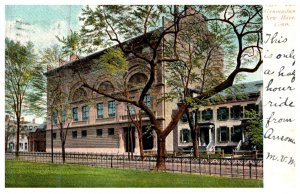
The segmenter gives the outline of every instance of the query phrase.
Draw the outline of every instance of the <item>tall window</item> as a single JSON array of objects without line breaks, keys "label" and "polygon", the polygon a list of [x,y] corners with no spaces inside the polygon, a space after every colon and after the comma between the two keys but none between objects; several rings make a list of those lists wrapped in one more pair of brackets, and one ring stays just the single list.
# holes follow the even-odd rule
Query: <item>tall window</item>
[{"label": "tall window", "polygon": [[97,137],[102,137],[102,133],[103,133],[102,129],[97,129],[96,131]]},{"label": "tall window", "polygon": [[88,120],[89,114],[89,110],[87,105],[86,105],[82,107],[82,120]]},{"label": "tall window", "polygon": [[97,106],[97,118],[103,118],[103,103],[98,103]]},{"label": "tall window", "polygon": [[152,104],[151,103],[151,99],[150,94],[149,96],[148,94],[144,96],[144,100],[143,100],[146,105],[147,105],[150,109]]},{"label": "tall window", "polygon": [[81,133],[81,137],[83,138],[87,137],[87,130],[82,130]]},{"label": "tall window", "polygon": [[231,114],[230,114],[232,119],[240,119],[243,115],[243,110],[242,106],[238,105],[234,105],[236,106],[232,106],[231,110]]},{"label": "tall window", "polygon": [[19,143],[19,148],[22,149],[23,149],[23,143]]},{"label": "tall window", "polygon": [[115,117],[116,112],[115,101],[109,101],[108,104],[108,111],[109,117]]},{"label": "tall window", "polygon": [[53,112],[52,114],[52,118],[53,124],[57,124],[58,123],[57,112]]},{"label": "tall window", "polygon": [[191,142],[191,133],[189,129],[184,129],[180,130],[180,142],[182,143],[186,143]]},{"label": "tall window", "polygon": [[62,123],[65,123],[66,119],[66,111],[62,111],[61,115],[62,119]]},{"label": "tall window", "polygon": [[248,103],[246,107],[245,105],[245,118],[248,118],[254,115],[248,114],[247,115],[247,110],[249,112],[256,111],[254,112],[258,113],[258,109],[260,109],[257,107],[259,106],[253,103],[249,104]]},{"label": "tall window", "polygon": [[56,133],[53,133],[53,139],[56,139]]},{"label": "tall window", "polygon": [[219,142],[224,142],[229,141],[229,128],[225,126],[220,126],[222,127],[218,128],[219,132]]},{"label": "tall window", "polygon": [[25,150],[29,149],[28,148],[28,146],[26,142],[25,144]]},{"label": "tall window", "polygon": [[227,120],[229,116],[229,109],[226,107],[220,107],[217,111],[217,119],[220,120]]},{"label": "tall window", "polygon": [[[129,103],[128,106],[130,115],[135,115],[135,108],[133,104]],[[134,100],[134,96],[133,96],[129,98],[131,99],[129,100]]]},{"label": "tall window", "polygon": [[108,128],[108,135],[114,135],[114,128]]},{"label": "tall window", "polygon": [[72,113],[73,111],[73,119],[74,121],[78,121],[78,107],[74,107],[76,108],[73,108]]},{"label": "tall window", "polygon": [[188,121],[188,117],[186,113],[185,112],[182,116],[181,121],[183,122],[187,122]]},{"label": "tall window", "polygon": [[242,140],[242,130],[241,126],[233,126],[231,133],[231,141],[236,142],[240,142],[238,141]]},{"label": "tall window", "polygon": [[213,110],[211,109],[205,109],[207,110],[203,110],[202,113],[202,120],[205,121],[209,121],[209,120],[213,119]]},{"label": "tall window", "polygon": [[72,138],[75,138],[73,139],[77,138],[77,131],[72,131]]}]

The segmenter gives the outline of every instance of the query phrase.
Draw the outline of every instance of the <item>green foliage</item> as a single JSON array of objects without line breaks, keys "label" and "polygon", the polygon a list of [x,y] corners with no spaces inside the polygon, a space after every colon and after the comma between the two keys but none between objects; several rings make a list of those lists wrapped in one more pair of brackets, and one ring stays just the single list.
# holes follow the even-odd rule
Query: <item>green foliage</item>
[{"label": "green foliage", "polygon": [[262,117],[258,115],[258,113],[254,110],[250,111],[245,111],[245,114],[249,115],[250,119],[246,122],[246,133],[247,137],[249,140],[250,146],[255,146],[257,150],[262,150],[263,148],[263,122]]},{"label": "green foliage", "polygon": [[24,113],[32,113],[38,116],[44,115],[45,106],[44,105],[45,100],[40,92],[43,87],[43,68],[40,67],[37,62],[37,57],[34,51],[33,44],[29,42],[25,45],[22,45],[18,42],[14,42],[13,40],[5,39],[5,89],[6,111],[15,113],[17,112],[21,114]]},{"label": "green foliage", "polygon": [[43,67],[45,72],[50,69],[51,69],[55,68],[59,66],[59,59],[63,56],[63,52],[59,45],[53,45],[53,46],[46,48],[45,49],[41,51],[40,55],[39,60],[40,65]]},{"label": "green foliage", "polygon": [[25,162],[19,161],[6,161],[5,168],[5,187],[54,187],[68,187],[101,188],[152,188],[163,187],[168,188],[172,187],[183,188],[192,187],[197,188],[228,187],[226,188],[238,187],[242,187],[246,188],[251,187],[262,187],[262,180],[257,180],[243,179],[211,176],[170,173],[150,171],[133,170],[123,169],[115,169],[94,167],[74,165],[50,164]]},{"label": "green foliage", "polygon": [[62,49],[62,54],[65,56],[77,55],[81,52],[80,43],[80,34],[78,32],[70,30],[70,35],[66,36],[68,37],[59,38],[57,35],[56,37],[60,43],[61,42],[63,44]]},{"label": "green foliage", "polygon": [[116,48],[110,48],[105,51],[105,52],[100,58],[100,59],[97,63],[96,68],[105,74],[110,74],[116,76],[121,79],[125,77],[125,76],[128,71],[128,63],[124,54],[120,49]]},{"label": "green foliage", "polygon": [[95,9],[88,6],[84,7],[80,20],[84,23],[81,28],[82,39],[82,43],[86,51],[90,52],[100,48],[104,48],[110,46],[116,42],[111,39],[118,39],[120,40],[129,39],[145,32],[148,32],[161,26],[162,22],[162,16],[166,14],[169,10],[166,8],[169,6],[155,5],[98,5]]}]

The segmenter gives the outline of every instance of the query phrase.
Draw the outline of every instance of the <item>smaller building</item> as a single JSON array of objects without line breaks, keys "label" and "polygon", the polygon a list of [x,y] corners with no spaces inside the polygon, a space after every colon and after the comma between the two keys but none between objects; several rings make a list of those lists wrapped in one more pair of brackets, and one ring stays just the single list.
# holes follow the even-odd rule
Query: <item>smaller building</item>
[{"label": "smaller building", "polygon": [[28,151],[31,152],[46,152],[46,123],[45,123],[38,126],[35,131],[29,132],[28,138],[29,146]]},{"label": "smaller building", "polygon": [[[23,117],[22,116],[21,121],[19,137],[19,151],[22,152],[28,152],[29,145],[28,138],[29,133],[37,130],[37,129],[40,124],[35,123],[35,122],[34,118],[32,122],[25,121]],[[6,130],[5,132],[7,136],[6,137],[5,141],[7,141],[7,151],[10,152],[15,152],[17,147],[17,127],[16,122],[12,117],[10,123],[7,123],[6,121]]]},{"label": "smaller building", "polygon": [[[247,120],[251,119],[251,116],[246,112],[254,110],[259,114],[262,115],[262,89],[263,81],[254,81],[256,82],[251,82],[235,85],[212,97],[210,103],[199,109],[197,117],[198,122],[197,124],[199,148],[200,150],[207,151],[223,150],[228,153],[230,153],[234,150],[239,150],[246,142],[245,124]],[[178,124],[177,130],[174,130],[178,138],[177,148],[188,149],[192,148],[191,132],[185,114]]]}]

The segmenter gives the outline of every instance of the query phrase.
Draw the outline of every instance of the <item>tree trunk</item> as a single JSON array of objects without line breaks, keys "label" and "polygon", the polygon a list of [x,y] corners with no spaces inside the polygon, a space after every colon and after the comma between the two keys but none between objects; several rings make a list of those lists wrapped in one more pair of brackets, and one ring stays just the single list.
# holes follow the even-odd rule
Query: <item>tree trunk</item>
[{"label": "tree trunk", "polygon": [[20,116],[17,114],[16,113],[17,119],[17,135],[16,139],[17,137],[16,149],[16,153],[15,153],[17,160],[19,156],[19,142],[20,128]]},{"label": "tree trunk", "polygon": [[62,158],[64,164],[65,162],[65,143],[66,142],[62,141],[62,147],[61,145],[62,149]]},{"label": "tree trunk", "polygon": [[196,126],[195,125],[191,131],[192,140],[193,144],[193,154],[194,158],[198,158],[199,157],[199,153],[198,140],[198,134]]},{"label": "tree trunk", "polygon": [[132,135],[133,135],[132,131],[132,127],[131,124],[129,130],[130,144],[130,154],[132,160],[133,158],[133,140]]},{"label": "tree trunk", "polygon": [[5,153],[6,153],[8,149],[7,146],[8,148],[8,143],[9,135],[10,137],[8,130],[6,135],[5,133]]},{"label": "tree trunk", "polygon": [[157,140],[157,161],[155,169],[158,170],[166,170],[165,162],[166,152],[166,137],[162,136],[163,135],[158,135]]},{"label": "tree trunk", "polygon": [[193,154],[194,158],[198,158],[199,156],[198,139],[197,122],[198,122],[197,119],[198,110],[196,110],[195,115],[195,121],[193,121],[192,117],[194,116],[190,114],[187,108],[185,111],[185,113],[187,116],[187,118],[191,132],[192,141],[193,145]]},{"label": "tree trunk", "polygon": [[53,161],[53,125],[52,116],[51,119],[51,161],[53,164],[54,159]]},{"label": "tree trunk", "polygon": [[144,160],[144,153],[143,144],[143,140],[142,137],[143,139],[142,135],[143,137],[142,131],[142,127],[140,126],[137,128],[138,132],[138,136],[139,144],[140,152],[141,160]]}]

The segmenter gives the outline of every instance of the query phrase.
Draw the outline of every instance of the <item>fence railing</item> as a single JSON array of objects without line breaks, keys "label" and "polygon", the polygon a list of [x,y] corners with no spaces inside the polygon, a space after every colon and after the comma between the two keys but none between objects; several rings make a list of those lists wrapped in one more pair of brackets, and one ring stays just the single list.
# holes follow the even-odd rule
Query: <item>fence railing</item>
[{"label": "fence railing", "polygon": [[[165,170],[170,172],[198,174],[217,175],[222,176],[243,178],[262,179],[263,177],[263,160],[257,159],[247,159],[225,158],[209,158],[176,157],[173,156],[165,158],[166,169]],[[103,167],[146,170],[151,170],[155,169],[156,161],[156,156],[145,156],[144,159],[136,155],[130,156],[126,154],[118,154],[114,155],[110,154],[82,153],[66,153],[65,158],[65,164],[74,164]],[[39,152],[31,153],[33,152],[20,152],[18,158],[16,156],[14,152],[5,153],[6,160],[20,160],[45,163],[52,163],[52,158],[51,153]],[[62,153],[53,153],[53,163],[62,163]]]},{"label": "fence railing", "polygon": [[232,154],[233,154],[234,157],[238,157],[257,159],[262,159],[263,157],[263,152],[261,151],[256,150],[252,151],[246,150],[234,150]]}]

